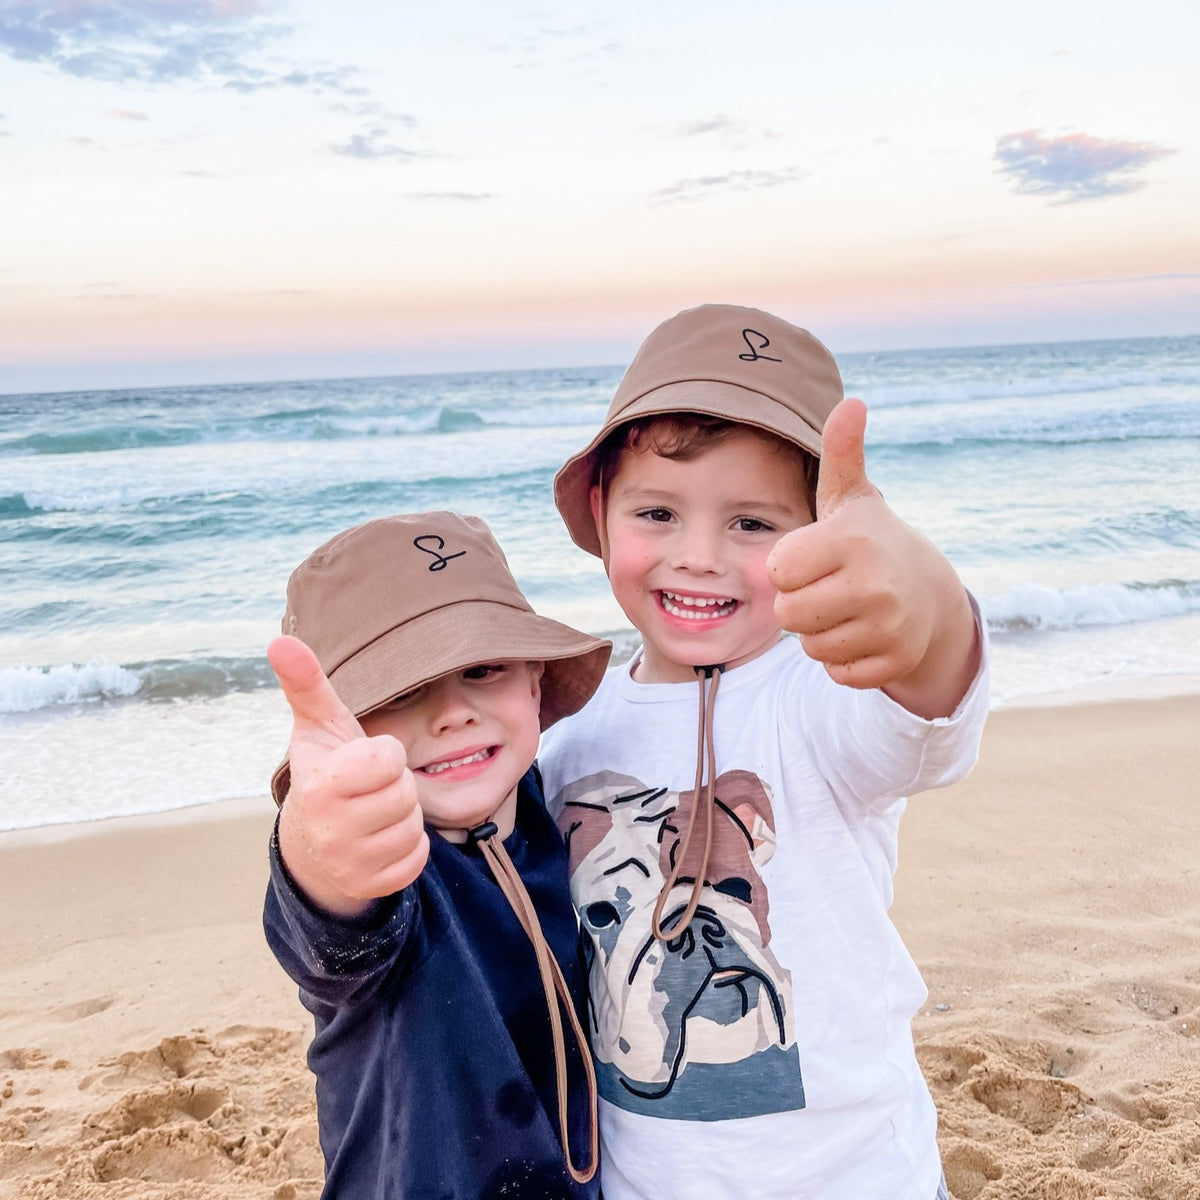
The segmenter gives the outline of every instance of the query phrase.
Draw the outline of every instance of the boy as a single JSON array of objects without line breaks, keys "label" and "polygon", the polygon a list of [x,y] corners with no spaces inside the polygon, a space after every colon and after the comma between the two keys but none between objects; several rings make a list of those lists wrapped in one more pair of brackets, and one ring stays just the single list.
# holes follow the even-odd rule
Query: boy
[{"label": "boy", "polygon": [[[292,573],[282,636],[267,651],[294,716],[289,753],[271,783],[280,812],[271,847],[271,878],[263,917],[268,942],[316,1020],[308,1062],[316,1077],[319,1134],[326,1165],[325,1198],[516,1197],[597,1198],[594,1076],[577,1013],[585,982],[561,839],[544,808],[534,757],[541,729],[581,707],[602,676],[611,646],[533,613],[483,521],[443,512],[381,518],[342,533],[319,548]],[[564,1039],[560,1003],[575,1036]]]},{"label": "boy", "polygon": [[600,1083],[607,1200],[744,1196],[812,1200],[931,1200],[943,1194],[934,1109],[913,1052],[910,1023],[927,992],[888,915],[904,796],[958,779],[973,765],[987,706],[983,637],[972,602],[942,554],[892,513],[866,477],[863,460],[864,405],[844,399],[834,358],[811,334],[759,310],[712,304],[680,313],[650,334],[625,374],[600,433],[555,478],[555,501],[576,543],[602,558],[616,598],[643,640],[631,664],[610,670],[589,704],[545,736],[540,756],[551,806],[567,839],[573,897],[592,945],[590,1030]]}]

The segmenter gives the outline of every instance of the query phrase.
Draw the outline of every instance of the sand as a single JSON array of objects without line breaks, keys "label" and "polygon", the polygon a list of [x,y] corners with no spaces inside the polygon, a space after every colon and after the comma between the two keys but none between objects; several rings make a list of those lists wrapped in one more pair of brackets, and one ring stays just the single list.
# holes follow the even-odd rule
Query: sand
[{"label": "sand", "polygon": [[[918,1053],[939,1109],[947,1178],[955,1200],[1196,1200],[1200,1195],[1200,695],[1004,710],[992,714],[978,770],[958,787],[914,798],[903,823],[895,918],[931,989],[914,1027]],[[303,1062],[310,1021],[263,943],[259,921],[272,807],[266,798],[158,816],[0,835],[0,1198],[225,1199],[310,1200],[321,1190],[312,1083]]]}]

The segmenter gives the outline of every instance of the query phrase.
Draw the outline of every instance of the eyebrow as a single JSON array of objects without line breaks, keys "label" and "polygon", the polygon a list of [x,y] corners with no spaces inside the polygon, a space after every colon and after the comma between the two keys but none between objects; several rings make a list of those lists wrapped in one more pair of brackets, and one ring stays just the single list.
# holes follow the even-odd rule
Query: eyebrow
[{"label": "eyebrow", "polygon": [[624,501],[634,503],[651,503],[655,502],[669,504],[679,499],[679,493],[673,490],[646,486],[628,487],[621,496]]}]

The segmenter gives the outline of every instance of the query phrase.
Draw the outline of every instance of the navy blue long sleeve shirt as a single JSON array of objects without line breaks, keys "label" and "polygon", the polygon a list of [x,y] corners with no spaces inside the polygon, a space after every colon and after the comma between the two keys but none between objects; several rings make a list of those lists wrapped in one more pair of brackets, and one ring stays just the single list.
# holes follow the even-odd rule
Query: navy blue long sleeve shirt
[{"label": "navy blue long sleeve shirt", "polygon": [[[264,926],[268,942],[316,1021],[307,1061],[316,1078],[319,1134],[326,1165],[325,1200],[481,1200],[492,1197],[596,1199],[599,1195],[599,1174],[587,1185],[576,1184],[567,1172],[559,1135],[550,1024],[532,947],[474,843],[453,844],[430,829],[430,859],[416,882],[353,919],[340,919],[313,907],[289,878],[273,837]],[[546,811],[536,767],[520,783],[515,831],[504,843],[537,910],[544,934],[563,971],[582,1023],[586,982],[561,837]],[[583,1067],[568,1029],[570,1139],[573,1161],[582,1166],[589,1158],[587,1093]]]}]

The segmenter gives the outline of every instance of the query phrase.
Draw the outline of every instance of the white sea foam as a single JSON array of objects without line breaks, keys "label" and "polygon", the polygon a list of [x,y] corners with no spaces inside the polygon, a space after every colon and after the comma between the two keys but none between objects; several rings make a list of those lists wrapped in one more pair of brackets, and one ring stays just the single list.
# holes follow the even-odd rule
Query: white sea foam
[{"label": "white sea foam", "polygon": [[1060,590],[1032,583],[1015,587],[1001,595],[982,599],[981,606],[991,629],[996,632],[1065,630],[1089,627],[1125,625],[1200,611],[1200,582],[1164,581],[1157,584],[1114,584],[1086,585]]},{"label": "white sea foam", "polygon": [[139,673],[114,664],[96,662],[81,665],[71,664],[45,668],[20,666],[0,668],[0,713],[25,713],[57,705],[73,704],[113,697],[126,697],[134,695],[142,685]]},{"label": "white sea foam", "polygon": [[0,777],[6,786],[0,812],[0,830],[171,810],[238,797],[262,797],[265,811],[272,807],[266,796],[271,774],[287,744],[290,721],[287,708],[274,693],[236,693],[195,704],[162,704],[88,705],[65,721],[46,711],[0,721]]}]

